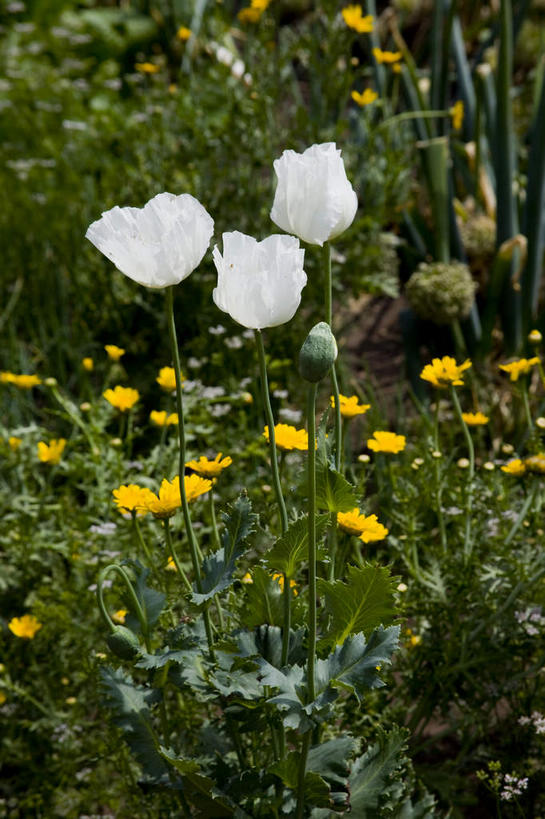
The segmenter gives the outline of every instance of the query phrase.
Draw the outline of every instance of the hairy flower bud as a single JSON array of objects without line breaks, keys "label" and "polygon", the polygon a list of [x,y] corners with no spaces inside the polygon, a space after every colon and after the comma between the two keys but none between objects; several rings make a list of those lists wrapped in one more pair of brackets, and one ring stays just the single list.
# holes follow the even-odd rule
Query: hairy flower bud
[{"label": "hairy flower bud", "polygon": [[411,306],[417,315],[426,320],[430,320],[439,325],[447,324],[466,318],[470,312],[474,297],[476,285],[472,278],[468,266],[458,261],[447,263],[421,263],[416,271],[412,275],[406,285],[406,295]]},{"label": "hairy flower bud", "polygon": [[130,660],[137,656],[140,652],[140,644],[137,637],[131,630],[124,626],[120,625],[116,625],[113,630],[106,639],[107,645],[114,655],[121,659]]},{"label": "hairy flower bud", "polygon": [[333,334],[328,324],[324,322],[319,322],[310,331],[301,348],[299,355],[299,372],[304,379],[312,383],[318,382],[327,374],[337,358],[337,345]]}]

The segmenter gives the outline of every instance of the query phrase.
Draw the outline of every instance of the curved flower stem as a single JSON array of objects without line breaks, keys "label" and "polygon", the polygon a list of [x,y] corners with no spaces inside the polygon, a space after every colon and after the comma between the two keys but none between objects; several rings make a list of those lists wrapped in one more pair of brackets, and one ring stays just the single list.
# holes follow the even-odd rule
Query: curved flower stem
[{"label": "curved flower stem", "polygon": [[468,450],[469,458],[469,465],[468,478],[466,492],[465,515],[464,552],[466,561],[472,553],[471,532],[471,523],[472,501],[474,472],[475,466],[474,448],[473,443],[469,429],[463,418],[460,404],[454,385],[450,386],[451,395],[455,410],[463,430]]},{"label": "curved flower stem", "polygon": [[[184,480],[186,455],[185,450],[185,433],[182,396],[182,386],[180,361],[174,316],[173,299],[173,287],[167,287],[166,291],[167,317],[170,342],[176,382],[176,397],[178,417],[179,459],[179,481],[183,515],[186,532],[188,539],[197,590],[202,594],[202,586],[201,573],[197,543],[191,521]],[[204,605],[203,612],[203,617],[209,650],[211,658],[215,660],[211,627],[207,604]]]},{"label": "curved flower stem", "polygon": [[[282,533],[288,529],[288,517],[280,480],[274,428],[274,420],[269,393],[264,345],[261,331],[256,329],[254,332],[258,355],[262,396],[269,433],[269,446],[273,483],[281,520]],[[291,592],[288,578],[284,574],[283,602],[283,631],[281,664],[286,665],[289,649],[289,639],[291,620]]]},{"label": "curved flower stem", "polygon": [[110,564],[99,572],[97,583],[97,598],[100,610],[105,621],[113,632],[116,627],[107,611],[103,597],[103,584],[107,574],[114,571],[120,575],[124,582],[128,592],[140,625],[148,653],[151,651],[151,647],[147,617],[134,590],[132,583],[127,573],[124,568],[116,564]]},{"label": "curved flower stem", "polygon": [[174,547],[171,535],[169,518],[165,518],[164,521],[165,538],[167,546],[167,549],[172,557],[177,570],[189,593],[192,593],[192,586],[180,562],[176,551]]},{"label": "curved flower stem", "polygon": [[315,698],[315,678],[316,632],[316,494],[316,457],[315,448],[312,444],[315,440],[316,435],[315,408],[317,385],[312,383],[308,388],[307,411],[307,420],[309,447],[308,452],[308,556],[309,574],[308,655],[307,671],[308,681],[308,698],[311,703]]},{"label": "curved flower stem", "polygon": [[[341,416],[339,390],[335,366],[334,364],[331,368],[331,375],[333,391],[335,414],[335,462],[336,470],[340,472],[342,462],[341,458],[342,454],[342,421]],[[331,262],[331,250],[329,242],[325,242],[322,249],[324,270],[325,286],[325,303],[326,321],[332,330],[332,285]]]}]

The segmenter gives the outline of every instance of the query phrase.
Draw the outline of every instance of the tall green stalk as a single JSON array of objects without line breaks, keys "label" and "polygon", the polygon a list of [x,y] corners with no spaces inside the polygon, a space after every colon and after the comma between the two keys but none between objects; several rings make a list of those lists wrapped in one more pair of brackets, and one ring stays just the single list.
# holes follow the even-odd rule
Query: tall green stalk
[{"label": "tall green stalk", "polygon": [[[341,467],[342,445],[342,423],[340,405],[339,389],[335,365],[331,367],[331,374],[334,400],[335,418],[335,460],[336,470],[340,471]],[[326,321],[332,331],[332,284],[331,261],[331,250],[329,242],[325,242],[322,249],[323,257],[325,287],[325,305]]]},{"label": "tall green stalk", "polygon": [[[261,331],[256,329],[254,333],[257,347],[263,403],[268,426],[270,458],[274,489],[281,520],[282,533],[286,532],[288,527],[288,517],[280,480],[275,435],[275,427],[274,418],[270,401],[266,364],[265,351]],[[282,665],[286,665],[289,649],[289,638],[291,623],[291,591],[288,578],[284,573],[283,606],[283,614]]]},{"label": "tall green stalk", "polygon": [[[314,443],[316,435],[315,408],[317,386],[314,382],[308,387],[307,410],[307,424],[309,445],[308,450],[308,558],[309,574],[308,635],[307,676],[308,701],[313,702],[316,696],[315,689],[316,633],[317,624],[316,607],[317,598],[316,591],[316,456]],[[296,819],[302,819],[304,812],[304,797],[306,766],[312,735],[310,730],[303,736],[298,776]]]},{"label": "tall green stalk", "polygon": [[[182,386],[180,360],[177,339],[174,315],[173,297],[174,287],[167,287],[166,293],[167,317],[171,350],[175,373],[176,387],[176,398],[178,418],[179,460],[179,482],[184,522],[189,545],[195,580],[198,592],[202,594],[202,585],[201,572],[196,539],[192,525],[185,488],[185,462],[186,458],[185,443],[185,431],[182,396]],[[210,655],[214,659],[213,641],[210,620],[206,602],[203,609],[203,617]]]}]

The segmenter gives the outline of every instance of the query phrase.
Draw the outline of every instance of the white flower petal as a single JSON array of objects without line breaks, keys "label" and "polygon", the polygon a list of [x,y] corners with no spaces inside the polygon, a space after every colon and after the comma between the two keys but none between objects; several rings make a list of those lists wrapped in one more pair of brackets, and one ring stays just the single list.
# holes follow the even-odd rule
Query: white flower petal
[{"label": "white flower petal", "polygon": [[261,329],[285,323],[293,317],[300,303],[302,289],[308,280],[303,270],[304,251],[300,249],[298,240],[291,236],[273,235],[260,242],[239,232],[223,233],[223,257],[216,245],[213,252],[213,258],[218,274],[218,283],[213,292],[213,299],[217,306],[241,325],[250,329]]},{"label": "white flower petal", "polygon": [[200,202],[189,194],[176,195],[165,192],[154,197],[142,208],[127,207],[121,208],[117,206],[102,214],[101,218],[90,225],[85,236],[128,277],[141,284],[151,288],[162,288],[179,283],[195,269],[206,252],[213,232],[214,222]]},{"label": "white flower petal", "polygon": [[272,221],[287,232],[292,233],[308,243],[322,246],[324,242],[334,238],[344,231],[353,221],[357,208],[357,197],[347,177],[340,151],[333,142],[310,146],[302,155],[288,149],[273,163],[278,182],[271,214]]}]

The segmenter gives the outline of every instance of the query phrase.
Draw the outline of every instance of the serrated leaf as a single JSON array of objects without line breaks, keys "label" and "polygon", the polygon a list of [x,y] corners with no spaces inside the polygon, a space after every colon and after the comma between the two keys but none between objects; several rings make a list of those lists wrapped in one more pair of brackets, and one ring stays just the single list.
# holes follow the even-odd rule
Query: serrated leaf
[{"label": "serrated leaf", "polygon": [[386,629],[381,627],[372,633],[367,643],[363,634],[347,638],[345,645],[338,647],[326,660],[317,660],[315,674],[315,700],[308,702],[308,681],[305,667],[294,665],[280,669],[275,667],[260,656],[252,658],[258,668],[257,679],[260,685],[274,688],[275,692],[267,701],[276,706],[286,727],[296,729],[302,732],[309,730],[318,722],[322,722],[329,716],[332,703],[338,698],[340,689],[348,690],[360,700],[366,690],[379,687],[384,684],[379,676],[380,667],[391,662],[391,654],[397,645],[399,627],[393,626]]},{"label": "serrated leaf", "polygon": [[[278,627],[264,624],[251,631],[242,630],[235,633],[236,646],[238,656],[243,657],[261,656],[272,665],[278,668],[282,667],[281,659],[282,651],[282,630]],[[304,628],[296,631],[290,629],[290,635],[287,662],[288,665],[305,662],[306,652],[303,647]]]},{"label": "serrated leaf", "polygon": [[327,634],[320,642],[321,647],[333,644],[342,644],[348,635],[360,632],[368,633],[380,624],[385,625],[392,623],[396,616],[395,608],[394,585],[396,581],[391,577],[388,568],[370,564],[366,564],[361,568],[348,565],[348,583],[340,580],[330,582],[320,578],[317,582],[318,593],[325,598],[325,609],[330,617]]},{"label": "serrated leaf", "polygon": [[330,512],[347,512],[358,506],[358,501],[355,488],[346,480],[343,475],[335,470],[327,463],[317,464],[316,473],[316,504],[319,509],[326,509]]},{"label": "serrated leaf", "polygon": [[350,766],[349,761],[358,748],[359,744],[357,740],[349,735],[324,742],[319,745],[311,747],[308,754],[306,768],[319,774],[330,783],[338,786],[345,787],[350,773]]},{"label": "serrated leaf", "polygon": [[275,581],[267,571],[257,565],[252,570],[252,583],[244,584],[245,601],[240,611],[240,620],[243,625],[250,628],[264,624],[283,626],[283,605],[282,592],[279,583]]},{"label": "serrated leaf", "polygon": [[122,729],[126,740],[135,757],[142,767],[144,773],[151,781],[158,782],[164,780],[168,775],[168,768],[158,751],[152,726],[151,714],[148,705],[153,693],[134,683],[130,676],[121,671],[107,668],[101,670],[102,683],[108,703],[114,714],[114,720]]},{"label": "serrated leaf", "polygon": [[[224,817],[235,816],[235,806],[229,798],[217,788],[214,781],[203,772],[201,766],[194,760],[175,756],[173,751],[160,745],[158,750],[162,758],[172,766],[182,776],[185,797],[201,811],[201,815],[208,817]],[[247,817],[246,813],[242,812],[237,815]]]},{"label": "serrated leaf", "polygon": [[[308,554],[308,515],[303,515],[291,523],[285,533],[277,539],[273,547],[265,556],[265,563],[272,570],[284,573],[290,579],[295,577],[299,563],[305,560]],[[328,514],[323,514],[316,517],[316,536],[317,540],[321,539],[325,532],[329,518]]]},{"label": "serrated leaf", "polygon": [[202,568],[202,582],[201,591],[193,591],[192,600],[199,606],[230,586],[234,581],[233,575],[236,568],[236,562],[244,552],[244,544],[249,535],[253,533],[258,516],[251,512],[251,504],[247,494],[241,494],[222,516],[224,527],[221,537],[222,547],[204,560]]},{"label": "serrated leaf", "polygon": [[350,790],[350,804],[352,814],[362,819],[375,814],[381,798],[387,789],[388,779],[405,761],[404,754],[408,733],[405,729],[396,728],[389,732],[381,732],[378,741],[368,748],[366,752],[356,760],[349,778]]},{"label": "serrated leaf", "polygon": [[[331,803],[329,786],[322,777],[318,774],[307,769],[305,775],[305,793],[304,800],[305,804],[320,807],[329,807]],[[293,751],[269,768],[269,771],[273,773],[280,778],[285,785],[296,792],[298,788],[299,769],[301,756],[299,752]]]},{"label": "serrated leaf", "polygon": [[147,670],[157,670],[162,668],[168,663],[172,663],[185,666],[193,661],[195,654],[201,654],[196,649],[180,650],[171,650],[167,645],[164,649],[154,654],[149,654],[145,652],[141,652],[138,662],[135,663],[135,667],[141,668]]},{"label": "serrated leaf", "polygon": [[385,629],[381,626],[374,630],[367,641],[362,633],[349,637],[324,660],[316,660],[315,683],[318,702],[332,688],[343,688],[356,696],[359,702],[367,690],[385,685],[377,674],[384,664],[390,664],[392,655],[398,644],[399,626],[391,626]]}]

